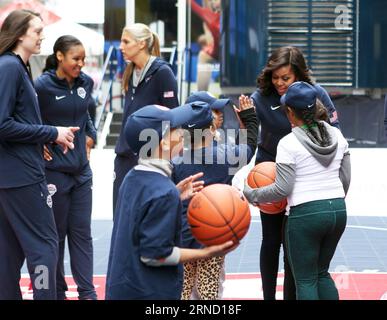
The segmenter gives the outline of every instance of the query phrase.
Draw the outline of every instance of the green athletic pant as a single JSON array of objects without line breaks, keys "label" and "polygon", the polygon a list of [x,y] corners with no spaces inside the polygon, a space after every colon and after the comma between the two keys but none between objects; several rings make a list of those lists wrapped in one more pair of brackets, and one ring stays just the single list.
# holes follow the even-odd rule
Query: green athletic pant
[{"label": "green athletic pant", "polygon": [[340,198],[315,201],[305,203],[291,207],[285,231],[285,238],[288,258],[293,274],[296,286],[297,300],[338,300],[339,298],[337,289],[328,271],[331,260],[335,252],[338,243],[344,231],[346,223],[346,208],[344,199]]}]

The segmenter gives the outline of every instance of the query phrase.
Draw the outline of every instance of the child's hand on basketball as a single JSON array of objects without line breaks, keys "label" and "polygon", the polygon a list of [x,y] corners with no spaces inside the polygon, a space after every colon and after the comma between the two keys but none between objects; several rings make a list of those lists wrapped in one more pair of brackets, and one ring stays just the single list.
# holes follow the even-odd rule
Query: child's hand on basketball
[{"label": "child's hand on basketball", "polygon": [[224,243],[223,244],[210,246],[203,248],[203,249],[208,257],[219,256],[223,256],[232,251],[236,248],[238,247],[239,243],[235,243],[232,241],[228,241]]},{"label": "child's hand on basketball", "polygon": [[200,172],[185,179],[179,182],[176,186],[178,189],[180,193],[180,198],[182,201],[187,200],[193,197],[194,195],[202,190],[204,186],[204,182],[203,180],[197,181],[195,181],[203,176],[203,172]]}]

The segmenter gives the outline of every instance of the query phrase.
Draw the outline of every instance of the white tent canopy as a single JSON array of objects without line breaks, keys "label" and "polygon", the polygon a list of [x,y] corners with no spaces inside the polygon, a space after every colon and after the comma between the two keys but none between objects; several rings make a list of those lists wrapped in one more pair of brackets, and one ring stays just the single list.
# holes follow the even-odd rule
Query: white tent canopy
[{"label": "white tent canopy", "polygon": [[101,34],[91,29],[71,21],[62,19],[55,23],[48,25],[44,28],[44,36],[45,38],[42,43],[41,50],[41,55],[48,55],[52,54],[53,50],[53,46],[55,42],[60,36],[65,35],[70,35],[74,36],[80,40],[83,44],[85,48],[87,57],[92,55],[97,56],[103,54],[104,46],[104,36]]}]

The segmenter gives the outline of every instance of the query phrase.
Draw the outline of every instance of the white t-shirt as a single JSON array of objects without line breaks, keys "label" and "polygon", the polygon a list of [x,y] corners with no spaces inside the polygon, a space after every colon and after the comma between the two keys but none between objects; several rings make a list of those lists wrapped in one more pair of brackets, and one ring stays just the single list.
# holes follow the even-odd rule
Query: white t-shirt
[{"label": "white t-shirt", "polygon": [[339,177],[339,172],[344,153],[348,152],[348,144],[339,129],[335,128],[338,138],[338,148],[334,159],[328,167],[325,167],[319,163],[301,143],[294,134],[293,132],[282,138],[279,143],[277,149],[276,163],[293,164],[296,166],[296,176],[293,190],[287,199],[289,206],[294,206],[311,201],[336,198],[345,198],[343,186]]}]

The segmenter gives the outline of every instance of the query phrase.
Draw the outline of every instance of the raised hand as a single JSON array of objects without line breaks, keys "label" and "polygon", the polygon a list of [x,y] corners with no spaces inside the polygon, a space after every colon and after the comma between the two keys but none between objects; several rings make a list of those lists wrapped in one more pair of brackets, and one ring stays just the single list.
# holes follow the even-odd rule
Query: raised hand
[{"label": "raised hand", "polygon": [[242,94],[239,98],[239,109],[240,111],[252,108],[254,108],[254,103],[252,99]]},{"label": "raised hand", "polygon": [[179,189],[180,193],[180,199],[183,201],[192,198],[194,195],[202,190],[204,185],[204,181],[200,180],[201,181],[195,181],[198,179],[203,176],[203,172],[200,172],[185,179],[181,181],[175,186]]}]

